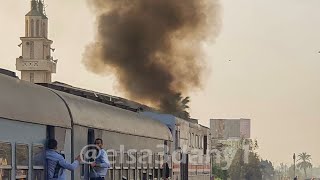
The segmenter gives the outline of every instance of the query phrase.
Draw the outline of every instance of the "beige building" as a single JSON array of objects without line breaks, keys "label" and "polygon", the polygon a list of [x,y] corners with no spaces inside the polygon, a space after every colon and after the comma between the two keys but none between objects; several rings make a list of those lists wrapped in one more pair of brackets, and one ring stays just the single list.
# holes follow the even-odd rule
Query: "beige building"
[{"label": "beige building", "polygon": [[216,163],[220,163],[221,168],[225,170],[229,168],[236,154],[239,149],[243,149],[245,153],[244,156],[244,162],[247,163],[249,154],[248,155],[248,150],[249,150],[247,145],[242,145],[242,139],[250,139],[251,121],[250,119],[210,119],[211,145],[211,149],[215,149],[219,150],[219,157]]},{"label": "beige building", "polygon": [[246,139],[250,138],[250,133],[251,127],[250,129],[251,124],[251,120],[249,119],[244,119],[240,118],[242,119],[211,119],[210,122],[211,137],[214,139],[224,139],[226,140],[232,138],[246,138]]},{"label": "beige building", "polygon": [[25,36],[20,38],[22,43],[18,46],[22,48],[22,56],[16,59],[16,69],[21,72],[21,79],[27,81],[34,83],[51,83],[52,79],[51,80],[52,74],[56,72],[56,68],[57,60],[54,60],[50,52],[55,50],[51,48],[53,41],[48,39],[48,19],[45,13],[43,2],[40,0],[31,0],[31,9],[25,16]]}]

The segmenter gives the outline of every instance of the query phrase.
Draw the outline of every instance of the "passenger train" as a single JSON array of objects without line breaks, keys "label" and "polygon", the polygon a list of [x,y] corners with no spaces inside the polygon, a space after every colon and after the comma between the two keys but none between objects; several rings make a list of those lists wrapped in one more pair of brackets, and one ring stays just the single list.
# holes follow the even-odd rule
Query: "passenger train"
[{"label": "passenger train", "polygon": [[[209,139],[209,131],[203,131],[202,140],[199,135],[196,141],[191,132],[197,129],[200,133],[202,127],[197,126],[193,123],[171,117],[174,120],[164,123],[161,119],[146,113],[136,112],[130,108],[126,109],[117,107],[111,102],[99,95],[93,93],[93,98],[87,98],[67,91],[63,92],[47,85],[37,85],[27,82],[0,73],[0,180],[20,179],[25,180],[41,180],[46,179],[46,165],[44,156],[46,140],[54,137],[58,142],[58,150],[64,153],[66,160],[70,162],[97,138],[103,139],[106,149],[115,151],[108,151],[109,161],[114,162],[108,172],[108,180],[120,180],[124,178],[132,180],[163,179],[163,174],[165,174],[164,163],[168,160],[170,179],[184,180],[193,179],[210,180],[210,163],[191,165],[187,161],[180,164],[174,163],[172,155],[176,149],[180,149],[179,144],[182,139],[190,149],[196,147],[203,150],[205,154],[209,145],[205,137]],[[89,179],[90,169],[88,163],[81,163],[79,168],[73,172],[68,172],[67,179],[74,180]],[[183,157],[189,152],[181,150],[177,156]],[[134,163],[128,163],[133,157],[144,161],[134,161]],[[185,129],[177,125],[185,122]],[[145,152],[146,148],[151,152]],[[162,146],[167,148],[158,148]],[[179,134],[183,131],[183,135]]]}]

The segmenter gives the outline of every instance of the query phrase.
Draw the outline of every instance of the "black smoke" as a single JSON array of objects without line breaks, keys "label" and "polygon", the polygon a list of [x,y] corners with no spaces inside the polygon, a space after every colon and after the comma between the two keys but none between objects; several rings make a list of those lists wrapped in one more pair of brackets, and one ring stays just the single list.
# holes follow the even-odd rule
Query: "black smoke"
[{"label": "black smoke", "polygon": [[103,74],[113,73],[117,79],[118,85],[118,89],[128,97],[139,102],[151,104],[160,108],[166,112],[173,112],[177,110],[176,104],[170,101],[180,93],[185,95],[193,89],[201,86],[202,73],[205,65],[202,54],[202,43],[212,37],[216,36],[219,29],[219,5],[217,0],[87,0],[97,18],[96,27],[97,32],[94,42],[88,45],[84,54],[84,62],[87,68],[94,73]]}]

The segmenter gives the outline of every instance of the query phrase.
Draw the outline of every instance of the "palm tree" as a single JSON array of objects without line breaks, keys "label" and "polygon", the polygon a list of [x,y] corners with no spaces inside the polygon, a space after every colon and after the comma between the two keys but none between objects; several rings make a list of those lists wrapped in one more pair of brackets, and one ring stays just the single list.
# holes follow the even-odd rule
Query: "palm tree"
[{"label": "palm tree", "polygon": [[190,115],[188,111],[187,111],[189,108],[188,104],[190,103],[190,97],[188,96],[184,98],[183,98],[181,93],[177,93],[175,96],[176,112],[173,112],[175,116],[185,119],[189,119],[190,117]]},{"label": "palm tree", "polygon": [[188,111],[189,107],[188,105],[190,101],[190,97],[183,97],[181,93],[177,93],[173,95],[165,99],[166,100],[162,103],[162,107],[159,108],[161,108],[163,112],[172,114],[178,117],[188,120],[190,117],[190,115]]},{"label": "palm tree", "polygon": [[307,177],[306,171],[308,168],[312,168],[312,165],[310,161],[311,161],[311,155],[310,155],[305,152],[301,153],[298,155],[299,159],[298,157],[299,164],[298,162],[297,166],[299,169],[303,169],[304,170],[305,178]]}]

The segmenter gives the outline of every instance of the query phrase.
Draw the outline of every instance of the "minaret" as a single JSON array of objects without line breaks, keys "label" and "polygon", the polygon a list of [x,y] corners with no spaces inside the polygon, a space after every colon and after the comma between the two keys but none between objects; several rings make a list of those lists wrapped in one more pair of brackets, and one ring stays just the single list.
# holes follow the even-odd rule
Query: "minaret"
[{"label": "minaret", "polygon": [[52,73],[56,73],[56,68],[57,60],[53,60],[53,58],[51,55],[51,50],[55,51],[51,47],[52,41],[48,39],[48,19],[44,11],[44,4],[39,0],[31,0],[31,10],[25,16],[25,37],[20,38],[22,42],[19,46],[20,48],[22,45],[22,56],[16,59],[16,69],[21,72],[21,79],[27,81],[34,83],[51,83],[52,79],[51,80]]}]

